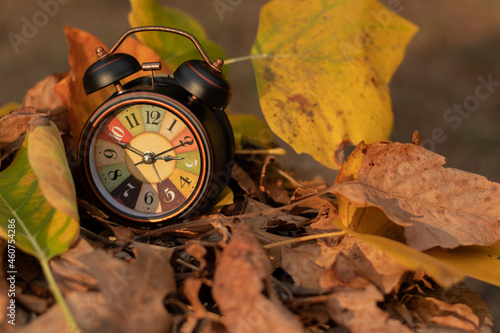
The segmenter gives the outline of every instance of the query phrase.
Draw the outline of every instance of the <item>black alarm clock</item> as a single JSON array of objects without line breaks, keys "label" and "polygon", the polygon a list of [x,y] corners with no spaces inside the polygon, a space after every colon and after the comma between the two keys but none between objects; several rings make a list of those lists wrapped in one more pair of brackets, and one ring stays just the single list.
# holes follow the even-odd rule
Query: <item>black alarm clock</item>
[{"label": "black alarm clock", "polygon": [[[84,127],[78,143],[79,168],[84,184],[92,198],[110,214],[126,224],[141,227],[151,227],[180,222],[194,212],[201,212],[222,190],[229,180],[234,158],[234,139],[232,129],[224,110],[231,99],[231,86],[220,70],[224,62],[220,59],[212,63],[195,37],[184,31],[162,26],[145,26],[131,29],[125,32],[114,46],[106,53],[101,46],[96,49],[98,60],[87,69],[82,80],[87,95],[112,84],[117,89],[91,116]],[[161,67],[160,63],[139,63],[132,55],[115,52],[124,39],[132,34],[145,31],[158,31],[178,34],[191,39],[204,60],[189,60],[181,64],[172,75],[155,74]],[[122,85],[121,80],[141,70],[150,71],[150,74]]]}]

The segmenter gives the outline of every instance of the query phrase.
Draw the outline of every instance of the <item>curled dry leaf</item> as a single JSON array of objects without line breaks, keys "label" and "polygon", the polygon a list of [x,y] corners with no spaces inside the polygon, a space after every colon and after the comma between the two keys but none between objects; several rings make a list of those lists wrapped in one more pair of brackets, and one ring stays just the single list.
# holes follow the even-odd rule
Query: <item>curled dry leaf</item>
[{"label": "curled dry leaf", "polygon": [[270,281],[272,266],[267,255],[260,245],[248,226],[242,223],[234,226],[232,238],[224,249],[214,275],[213,297],[217,302],[222,313],[226,319],[226,326],[229,332],[264,332],[287,333],[304,332],[302,325],[286,308],[277,298],[275,292],[272,288]]},{"label": "curled dry leaf", "polygon": [[321,286],[326,289],[340,287],[329,295],[329,299],[327,305],[331,318],[336,322],[347,328],[352,332],[392,332],[396,333],[405,332],[412,332],[409,328],[397,320],[390,318],[388,313],[380,309],[377,305],[378,302],[384,301],[384,295],[377,287],[364,277],[359,275],[359,271],[355,261],[343,254],[340,254],[335,262],[329,270],[324,273],[321,279]]},{"label": "curled dry leaf", "polygon": [[66,108],[55,92],[55,86],[68,74],[54,74],[48,76],[29,90],[25,96],[23,103],[23,107],[32,107],[36,109],[38,113],[46,113],[48,118],[55,123],[58,128],[61,132],[68,133],[70,129],[68,119]]},{"label": "curled dry leaf", "polygon": [[363,149],[364,157],[361,163],[357,179],[353,181],[346,181],[332,190],[337,194],[341,194],[356,206],[377,206],[395,223],[404,227],[407,244],[418,250],[425,250],[437,246],[444,248],[453,248],[463,245],[491,245],[500,241],[500,184],[488,181],[485,177],[455,169],[442,167],[445,162],[444,157],[413,144],[387,143],[375,143]]},{"label": "curled dry leaf", "polygon": [[26,132],[28,127],[28,123],[32,117],[36,116],[36,110],[32,107],[21,107],[12,111],[8,114],[0,118],[0,148],[3,148],[21,138]]},{"label": "curled dry leaf", "polygon": [[408,295],[402,300],[406,308],[410,310],[412,326],[416,329],[423,326],[430,328],[434,328],[435,331],[448,331],[453,332],[457,331],[464,332],[490,332],[493,325],[492,316],[488,308],[478,295],[470,291],[465,283],[459,283],[450,288],[436,290],[426,294]]}]

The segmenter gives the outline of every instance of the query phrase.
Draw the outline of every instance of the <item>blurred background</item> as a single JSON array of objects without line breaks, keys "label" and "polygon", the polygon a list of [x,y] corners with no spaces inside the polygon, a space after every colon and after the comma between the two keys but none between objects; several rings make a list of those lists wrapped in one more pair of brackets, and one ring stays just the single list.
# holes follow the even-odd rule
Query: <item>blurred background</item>
[{"label": "blurred background", "polygon": [[[418,26],[420,30],[409,45],[406,56],[390,85],[395,117],[392,141],[410,142],[414,130],[419,130],[425,147],[445,156],[448,166],[484,175],[492,181],[500,182],[500,2],[496,0],[465,0],[443,1],[421,0],[384,0],[380,2],[396,4],[400,14]],[[128,27],[129,2],[125,0],[0,0],[0,106],[11,101],[21,102],[27,90],[48,75],[69,70],[67,59],[68,49],[62,27],[68,25],[88,31],[110,47]],[[248,55],[257,31],[259,10],[266,0],[160,0],[161,4],[181,9],[195,18],[204,26],[209,37],[224,49],[228,59]],[[230,77],[234,93],[230,112],[261,114],[250,60],[229,65]],[[287,169],[295,173],[297,179],[321,178],[332,184],[336,173],[320,165],[307,156],[297,156],[288,148],[289,153],[284,161]],[[496,320],[500,322],[500,290],[468,279],[469,284],[488,303]],[[39,27],[21,44],[14,47],[8,37],[9,32],[22,35],[23,26],[38,19]],[[58,7],[43,21],[44,3],[58,2]],[[228,4],[231,9],[221,13],[214,8],[217,1]],[[476,89],[485,81],[493,82],[485,88]],[[462,108],[462,113],[451,113],[455,109]],[[496,323],[496,332],[500,332],[500,323]]]}]

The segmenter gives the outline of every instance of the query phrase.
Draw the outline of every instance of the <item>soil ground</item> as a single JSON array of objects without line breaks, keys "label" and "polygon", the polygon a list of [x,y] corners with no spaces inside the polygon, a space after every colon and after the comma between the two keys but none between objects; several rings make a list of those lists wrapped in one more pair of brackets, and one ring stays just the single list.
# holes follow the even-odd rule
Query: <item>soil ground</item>
[{"label": "soil ground", "polygon": [[[491,85],[488,97],[477,98],[477,88],[482,82],[480,78],[500,83],[500,2],[493,0],[466,0],[444,1],[420,0],[385,0],[384,2],[399,2],[402,15],[419,26],[420,30],[408,47],[407,55],[390,84],[395,118],[392,141],[409,142],[414,130],[418,130],[427,147],[447,157],[447,165],[483,175],[493,181],[500,182],[500,85]],[[62,29],[62,25],[70,25],[89,31],[108,45],[113,44],[123,31],[129,28],[127,16],[130,9],[128,1],[121,0],[0,0],[0,105],[10,101],[22,101],[25,92],[37,82],[49,74],[68,70],[67,57],[67,46]],[[194,1],[160,0],[161,3],[181,9],[197,18],[205,27],[210,38],[220,44],[225,49],[228,59],[249,54],[257,29],[259,8],[267,1],[261,0],[221,1],[234,4],[232,10],[219,15],[215,9],[213,0]],[[251,65],[249,61],[232,64],[230,68],[230,79],[233,85],[234,95],[231,107],[232,112],[261,114]],[[332,183],[336,173],[320,165],[310,158],[293,154],[291,149],[285,161],[287,167],[296,173],[298,179],[321,177]],[[500,289],[468,279],[469,285],[483,297],[490,307],[496,321],[495,332],[500,332]],[[14,48],[7,36],[11,32],[21,35],[25,22],[43,18],[44,3],[59,3],[53,7],[49,18],[27,38],[27,43]],[[467,103],[473,111],[463,113],[459,120],[450,121],[446,116],[447,110]]]}]

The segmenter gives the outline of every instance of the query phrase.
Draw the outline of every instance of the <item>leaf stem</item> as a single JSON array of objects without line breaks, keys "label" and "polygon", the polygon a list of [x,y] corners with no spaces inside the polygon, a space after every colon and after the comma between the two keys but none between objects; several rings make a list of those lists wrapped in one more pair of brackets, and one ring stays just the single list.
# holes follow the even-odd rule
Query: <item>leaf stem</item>
[{"label": "leaf stem", "polygon": [[53,294],[57,302],[60,306],[64,316],[70,329],[70,332],[75,333],[80,333],[80,331],[62,294],[57,284],[50,268],[48,260],[40,260],[41,266],[48,283],[49,287]]},{"label": "leaf stem", "polygon": [[224,60],[224,64],[226,65],[253,59],[271,57],[275,56],[271,54],[263,54],[261,55],[247,55],[233,58],[227,59]]},{"label": "leaf stem", "polygon": [[339,232],[335,232],[320,234],[310,235],[291,239],[283,241],[267,244],[263,246],[264,249],[268,249],[281,246],[293,244],[295,243],[307,241],[315,239],[319,239],[323,238],[330,237],[340,236],[345,234],[345,231],[337,231]]}]

